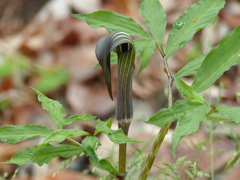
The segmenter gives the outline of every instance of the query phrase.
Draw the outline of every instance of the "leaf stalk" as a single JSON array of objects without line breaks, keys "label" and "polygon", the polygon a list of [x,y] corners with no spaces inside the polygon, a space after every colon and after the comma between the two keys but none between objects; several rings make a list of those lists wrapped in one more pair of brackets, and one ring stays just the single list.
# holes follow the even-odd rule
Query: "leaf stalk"
[{"label": "leaf stalk", "polygon": [[[143,169],[139,177],[139,180],[146,180],[148,175],[150,171],[154,161],[165,137],[168,132],[169,127],[170,129],[171,123],[167,123],[163,128],[162,127],[158,134],[153,145],[153,147],[147,158],[147,159],[143,167]],[[163,58],[164,68],[165,73],[167,74],[168,80],[168,106],[169,108],[172,107],[172,92],[173,78],[171,74],[170,70],[168,66],[167,59],[161,48],[158,45],[157,47]]]}]

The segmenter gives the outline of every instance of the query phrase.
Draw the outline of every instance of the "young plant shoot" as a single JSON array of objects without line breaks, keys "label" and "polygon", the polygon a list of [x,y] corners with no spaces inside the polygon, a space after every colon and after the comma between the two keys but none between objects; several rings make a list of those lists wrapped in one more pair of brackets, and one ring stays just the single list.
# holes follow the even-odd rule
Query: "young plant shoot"
[{"label": "young plant shoot", "polygon": [[[118,74],[117,95],[116,118],[117,119],[119,128],[121,128],[127,136],[133,114],[132,99],[132,82],[133,74],[135,67],[134,63],[135,57],[135,49],[133,41],[129,35],[123,32],[114,32],[101,38],[98,42],[96,46],[96,55],[100,65],[102,67],[106,83],[107,88],[111,99],[113,99],[111,85],[111,76],[110,59],[110,55],[111,51],[116,52],[118,57]],[[126,143],[119,145],[119,171],[124,174],[126,173]]]}]

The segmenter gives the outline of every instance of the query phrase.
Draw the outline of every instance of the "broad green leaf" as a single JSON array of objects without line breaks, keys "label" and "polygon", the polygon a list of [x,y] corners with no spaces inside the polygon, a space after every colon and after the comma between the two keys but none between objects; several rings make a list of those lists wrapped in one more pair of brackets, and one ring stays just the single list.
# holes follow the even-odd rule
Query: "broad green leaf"
[{"label": "broad green leaf", "polygon": [[75,115],[68,117],[65,121],[63,125],[66,125],[71,124],[76,121],[90,121],[96,118],[96,116],[94,116],[86,114],[81,114],[83,115]]},{"label": "broad green leaf", "polygon": [[140,54],[140,63],[141,65],[138,73],[139,75],[141,71],[149,64],[151,57],[154,52],[156,48],[155,42],[152,40],[146,40],[145,38],[145,43],[143,48]]},{"label": "broad green leaf", "polygon": [[240,107],[223,106],[219,106],[215,107],[215,108],[217,112],[216,112],[207,116],[209,117],[207,118],[220,121],[222,120],[223,121],[234,121],[236,123],[240,123]]},{"label": "broad green leaf", "polygon": [[199,69],[201,65],[208,53],[203,53],[205,54],[202,54],[196,58],[192,61],[189,62],[175,74],[175,77],[180,77],[192,75],[196,74],[198,69]]},{"label": "broad green leaf", "polygon": [[82,147],[83,151],[86,155],[90,157],[90,161],[92,165],[103,170],[105,170],[112,173],[120,175],[121,173],[112,166],[110,162],[106,159],[102,158],[97,152],[97,148],[101,145],[97,137],[89,136],[82,141]]},{"label": "broad green leaf", "polygon": [[149,42],[149,39],[136,39],[138,40],[134,40],[134,43],[136,51],[136,55],[139,55],[142,51],[143,50],[146,43]]},{"label": "broad green leaf", "polygon": [[40,78],[39,78],[34,86],[34,88],[38,89],[39,91],[44,93],[52,91],[67,83],[69,76],[67,70],[61,67],[56,67],[52,69],[43,69],[39,71]]},{"label": "broad green leaf", "polygon": [[140,5],[140,12],[142,16],[143,19],[147,25],[154,39],[160,48],[162,49],[162,42],[165,34],[166,24],[166,14],[162,6],[159,1],[160,0],[142,0],[141,4]]},{"label": "broad green leaf", "polygon": [[140,36],[146,38],[151,38],[151,36],[145,31],[144,31],[142,27],[131,18],[114,12],[110,11],[103,10],[101,11],[94,12],[90,14],[73,14],[72,16],[78,19],[80,19],[86,21],[91,27],[95,28],[102,27],[106,28],[109,32],[120,31],[127,33],[133,36]]},{"label": "broad green leaf", "polygon": [[69,129],[60,129],[58,130],[57,130],[53,132],[46,137],[41,144],[44,145],[42,144],[47,144],[51,142],[62,142],[69,137],[81,136],[85,135],[89,135],[89,133],[81,130]]},{"label": "broad green leaf", "polygon": [[57,101],[50,99],[49,98],[45,96],[40,92],[35,89],[33,89],[37,92],[38,96],[38,99],[41,103],[42,104],[42,108],[46,110],[50,115],[55,124],[61,129],[64,124],[66,114],[64,109],[61,104]]},{"label": "broad green leaf", "polygon": [[140,142],[135,140],[134,140],[125,135],[122,129],[114,130],[113,130],[110,128],[112,123],[112,121],[111,119],[107,121],[103,121],[99,120],[97,122],[95,135],[100,132],[102,132],[107,135],[109,139],[113,142],[117,144],[122,144],[132,142]]},{"label": "broad green leaf", "polygon": [[57,157],[68,158],[74,155],[81,153],[82,151],[81,147],[72,145],[58,144],[60,145],[53,146],[49,144],[48,144],[35,151],[34,152],[32,156],[31,161],[36,163],[41,166],[44,164],[48,164],[53,158]]},{"label": "broad green leaf", "polygon": [[174,80],[175,83],[177,88],[178,88],[181,94],[186,97],[188,101],[194,104],[205,104],[205,102],[204,98],[195,91],[194,90],[193,88],[187,85],[187,84],[177,77],[175,77]]},{"label": "broad green leaf", "polygon": [[22,165],[28,162],[34,162],[41,166],[45,163],[46,164],[48,164],[53,158],[57,157],[68,158],[72,156],[73,155],[78,154],[83,151],[82,150],[81,148],[77,146],[60,144],[56,146],[53,146],[49,144],[46,145],[42,147],[43,148],[38,149],[38,146],[34,146],[26,148],[20,151],[12,157],[9,161],[5,162],[1,162],[0,164],[13,164]]},{"label": "broad green leaf", "polygon": [[29,147],[17,152],[9,161],[4,162],[0,162],[0,164],[16,164],[20,166],[21,166],[28,162],[31,162],[31,159],[34,152],[37,148],[39,146],[31,146],[33,147]]},{"label": "broad green leaf", "polygon": [[147,121],[145,123],[149,124],[153,124],[158,126],[160,127],[164,127],[166,124],[175,120],[178,118],[176,114],[174,117],[174,113],[175,115],[173,108],[165,108],[161,109],[155,114]]},{"label": "broad green leaf", "polygon": [[15,125],[9,125],[0,127],[0,141],[3,141],[12,144],[17,143],[29,138],[42,136],[40,137],[46,137],[54,131],[51,129],[49,129],[44,126],[30,124],[28,125],[19,125],[13,126]]},{"label": "broad green leaf", "polygon": [[201,0],[191,6],[174,22],[173,26],[170,31],[170,34],[168,38],[166,50],[166,56],[167,58],[174,52],[185,45],[189,40],[191,40],[195,33],[205,27],[211,26],[215,23],[217,15],[220,9],[223,8],[224,4],[225,4],[225,0]]},{"label": "broad green leaf", "polygon": [[179,119],[175,130],[174,131],[172,138],[172,146],[173,150],[172,152],[175,157],[175,153],[180,140],[184,137],[184,136],[189,135],[197,131],[199,128],[202,121],[206,120],[206,114],[212,109],[207,105],[201,105],[196,108],[192,109],[192,110],[185,114]]},{"label": "broad green leaf", "polygon": [[97,120],[96,131],[95,129],[94,136],[95,136],[100,132],[102,132],[102,130],[107,129],[108,130],[109,128],[110,130],[113,122],[112,118],[108,119],[110,120],[105,121],[102,123],[100,119]]},{"label": "broad green leaf", "polygon": [[226,71],[232,66],[240,63],[240,26],[236,28],[233,31],[223,38],[221,42],[214,48],[212,49],[206,57],[202,64],[200,68],[199,68],[193,83],[192,86],[197,92],[201,92],[205,90],[209,87]]},{"label": "broad green leaf", "polygon": [[156,125],[160,127],[164,127],[166,124],[171,122],[175,120],[180,118],[186,114],[190,113],[190,112],[199,107],[203,105],[198,104],[194,104],[190,102],[186,99],[183,100],[179,101],[178,101],[170,108],[165,108],[160,110],[154,115],[145,123],[149,124],[153,124]]}]

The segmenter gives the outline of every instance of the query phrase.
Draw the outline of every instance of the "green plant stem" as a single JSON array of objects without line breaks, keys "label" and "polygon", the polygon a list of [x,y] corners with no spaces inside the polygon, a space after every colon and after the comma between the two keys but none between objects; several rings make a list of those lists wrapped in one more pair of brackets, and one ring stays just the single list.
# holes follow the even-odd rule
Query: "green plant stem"
[{"label": "green plant stem", "polygon": [[146,180],[152,166],[161,145],[165,137],[165,135],[166,135],[171,124],[172,123],[169,123],[167,124],[162,128],[161,129],[155,140],[154,145],[153,143],[153,148],[148,156],[148,157],[145,164],[144,165],[143,170],[140,175],[139,178],[139,180]]},{"label": "green plant stem", "polygon": [[[127,155],[126,154],[127,145],[126,143],[124,144],[119,144],[119,172],[120,172],[124,174],[124,178],[125,180],[126,172],[126,159]],[[126,136],[127,134],[128,136],[128,132],[130,124],[131,121],[129,120],[125,120],[127,121],[118,121],[118,127],[122,129]]]},{"label": "green plant stem", "polygon": [[210,121],[209,130],[210,128],[210,161],[211,175],[211,180],[214,180],[214,152],[213,141],[214,143],[213,138],[213,123],[214,122]]},{"label": "green plant stem", "polygon": [[[117,97],[116,118],[118,122],[118,126],[119,130],[121,128],[125,134],[127,136],[133,114],[132,99],[132,81],[134,69],[134,57],[135,53],[127,53],[129,54],[118,53],[118,84]],[[119,178],[124,179],[125,179],[126,175],[126,168],[127,148],[127,144],[119,144],[119,171],[124,175]],[[128,59],[132,60],[127,63],[126,65],[126,60],[129,60]],[[135,51],[134,48],[133,51]]]},{"label": "green plant stem", "polygon": [[[163,128],[162,127],[158,134],[153,145],[153,147],[147,158],[147,159],[143,167],[143,169],[139,177],[139,180],[146,180],[151,168],[159,150],[165,137],[165,136],[168,132],[169,126],[170,128],[171,123],[167,123]],[[172,107],[172,90],[173,78],[170,71],[168,65],[166,57],[165,59],[165,54],[163,53],[162,52],[160,47],[158,47],[158,49],[161,54],[163,58],[164,67],[164,71],[166,72],[168,79],[168,106],[169,108]]]}]

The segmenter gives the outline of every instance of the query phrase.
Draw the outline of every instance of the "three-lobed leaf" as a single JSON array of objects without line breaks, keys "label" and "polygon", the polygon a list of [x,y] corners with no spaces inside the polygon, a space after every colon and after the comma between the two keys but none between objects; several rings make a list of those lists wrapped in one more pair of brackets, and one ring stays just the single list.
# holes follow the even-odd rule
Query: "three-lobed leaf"
[{"label": "three-lobed leaf", "polygon": [[191,40],[195,33],[205,27],[211,26],[215,23],[217,15],[220,9],[223,8],[224,4],[225,4],[225,0],[201,0],[191,6],[174,22],[173,26],[170,31],[170,34],[168,38],[166,50],[166,58],[167,58],[174,52],[185,45],[189,40]]},{"label": "three-lobed leaf", "polygon": [[46,137],[53,132],[53,130],[48,128],[47,127],[33,124],[28,124],[30,125],[16,125],[18,126],[10,125],[0,127],[0,141],[3,141],[12,144],[20,142],[29,138],[36,137]]},{"label": "three-lobed leaf", "polygon": [[205,90],[211,86],[220,76],[232,66],[240,63],[240,39],[240,26],[236,28],[233,31],[223,38],[219,44],[210,51],[203,62],[201,66],[198,70],[195,78],[193,82],[192,86],[197,92],[201,92]]}]

